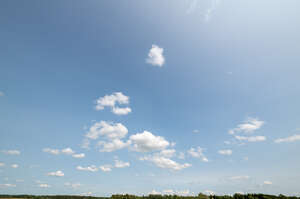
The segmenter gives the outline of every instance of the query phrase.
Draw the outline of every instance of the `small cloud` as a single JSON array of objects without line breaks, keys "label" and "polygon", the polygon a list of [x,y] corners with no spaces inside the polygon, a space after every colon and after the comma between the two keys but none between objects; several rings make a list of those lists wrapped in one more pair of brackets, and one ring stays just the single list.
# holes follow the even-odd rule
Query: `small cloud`
[{"label": "small cloud", "polygon": [[264,181],[264,185],[272,185],[272,182],[267,180],[268,181]]},{"label": "small cloud", "polygon": [[277,143],[288,142],[286,143],[291,142],[300,141],[300,134],[294,134],[296,135],[288,136],[290,137],[276,139],[274,142]]},{"label": "small cloud", "polygon": [[16,185],[14,184],[0,184],[0,188],[3,188],[8,187],[6,188],[11,187],[16,187]]},{"label": "small cloud", "polygon": [[94,165],[89,166],[85,167],[79,166],[76,167],[77,170],[86,171],[94,172],[98,171],[98,168]]},{"label": "small cloud", "polygon": [[240,141],[256,142],[258,142],[265,141],[266,139],[266,137],[264,136],[248,136],[250,137],[244,136],[235,136],[236,139]]},{"label": "small cloud", "polygon": [[201,132],[197,129],[193,130],[193,133],[199,133]]},{"label": "small cloud", "polygon": [[17,178],[16,182],[20,183],[25,181],[22,179],[18,179]]},{"label": "small cloud", "polygon": [[22,153],[18,150],[2,150],[1,152],[8,155],[19,155]]},{"label": "small cloud", "polygon": [[104,97],[100,97],[100,98],[96,100],[96,105],[95,109],[98,111],[102,110],[106,107],[109,107],[114,114],[119,115],[126,115],[130,113],[132,111],[130,107],[119,107],[115,105],[117,104],[121,105],[125,105],[129,104],[129,97],[125,95],[121,92],[116,92],[110,95],[105,95]]},{"label": "small cloud", "polygon": [[180,159],[185,159],[185,155],[184,152],[179,152],[178,156],[176,156]]},{"label": "small cloud", "polygon": [[85,156],[85,154],[83,153],[79,153],[81,154],[73,154],[72,157],[77,158],[84,158]]},{"label": "small cloud", "polygon": [[43,188],[49,188],[52,187],[48,184],[39,184],[38,187]]},{"label": "small cloud", "polygon": [[161,195],[161,192],[155,191],[157,190],[153,190],[147,194],[152,195]]},{"label": "small cloud", "polygon": [[70,187],[74,189],[75,189],[81,186],[81,184],[79,183],[71,183],[68,182],[64,183],[65,186]]},{"label": "small cloud", "polygon": [[5,96],[4,92],[0,91],[0,97]]},{"label": "small cloud", "polygon": [[62,177],[64,176],[64,173],[63,172],[59,170],[60,171],[50,172],[46,174],[49,176]]},{"label": "small cloud", "polygon": [[190,151],[189,149],[187,153],[193,157],[196,158],[201,158],[203,162],[208,162],[208,160],[203,153],[204,150],[200,147],[196,147],[198,148],[191,148]]},{"label": "small cloud", "polygon": [[60,154],[60,150],[57,149],[45,148],[44,147],[43,152],[49,153],[55,155],[56,155]]},{"label": "small cloud", "polygon": [[113,167],[118,168],[123,168],[131,166],[130,165],[130,163],[128,162],[124,162],[119,160],[115,160],[115,166]]},{"label": "small cloud", "polygon": [[223,149],[225,150],[219,150],[218,153],[222,155],[232,155],[232,150],[228,149]]},{"label": "small cloud", "polygon": [[5,163],[1,162],[0,163],[0,167],[4,167],[5,165]]},{"label": "small cloud", "polygon": [[12,164],[11,167],[14,168],[18,168],[20,166],[17,164]]},{"label": "small cloud", "polygon": [[69,148],[62,149],[61,153],[62,151],[62,153],[67,155],[71,155],[75,153],[72,149],[68,147]]},{"label": "small cloud", "polygon": [[149,52],[148,55],[148,59],[147,57],[146,62],[154,66],[157,66],[162,67],[164,65],[165,61],[165,59],[163,55],[164,49],[159,47],[160,46],[154,45],[152,45],[152,47]]},{"label": "small cloud", "polygon": [[110,165],[103,165],[99,167],[103,172],[110,172],[112,170],[112,166]]},{"label": "small cloud", "polygon": [[255,118],[248,118],[245,122],[238,125],[237,126],[236,128],[232,129],[230,129],[228,133],[232,135],[239,132],[246,133],[252,133],[257,130],[261,128],[264,124],[266,122],[257,119]]},{"label": "small cloud", "polygon": [[139,152],[149,152],[153,151],[162,150],[166,148],[166,147],[170,145],[170,143],[162,137],[153,135],[151,132],[145,131],[143,133],[139,133],[130,136],[130,141],[131,141],[133,145],[132,150]]}]

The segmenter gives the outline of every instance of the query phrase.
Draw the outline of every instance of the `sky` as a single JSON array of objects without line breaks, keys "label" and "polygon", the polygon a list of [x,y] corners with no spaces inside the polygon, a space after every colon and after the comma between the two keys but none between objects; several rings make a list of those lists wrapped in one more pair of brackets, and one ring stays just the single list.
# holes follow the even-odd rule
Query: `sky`
[{"label": "sky", "polygon": [[164,0],[139,1],[61,0],[44,1],[36,0],[19,1],[13,0],[1,0],[0,6],[0,194],[75,194],[99,196],[107,196],[118,193],[126,193],[140,195],[152,193],[187,195],[195,195],[199,193],[214,194],[255,193],[299,195],[300,177],[300,103],[300,56],[300,1],[296,0]]}]

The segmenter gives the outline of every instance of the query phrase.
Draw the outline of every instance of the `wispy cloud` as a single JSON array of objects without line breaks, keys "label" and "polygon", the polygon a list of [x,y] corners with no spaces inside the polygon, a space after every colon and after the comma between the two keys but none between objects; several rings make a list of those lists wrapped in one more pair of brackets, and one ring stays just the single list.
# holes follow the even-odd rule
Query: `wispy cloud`
[{"label": "wispy cloud", "polygon": [[300,134],[294,134],[296,135],[288,136],[290,137],[276,139],[274,142],[277,143],[287,142],[291,142],[300,141]]}]

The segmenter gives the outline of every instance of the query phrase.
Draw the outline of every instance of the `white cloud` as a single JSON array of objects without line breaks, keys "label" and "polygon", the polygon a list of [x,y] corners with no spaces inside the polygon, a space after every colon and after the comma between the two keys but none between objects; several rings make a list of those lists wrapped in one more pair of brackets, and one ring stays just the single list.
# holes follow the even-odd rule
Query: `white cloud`
[{"label": "white cloud", "polygon": [[197,129],[193,130],[193,133],[199,133],[201,132]]},{"label": "white cloud", "polygon": [[233,176],[228,179],[232,180],[248,180],[250,177],[246,175],[247,176]]},{"label": "white cloud", "polygon": [[112,170],[112,166],[110,165],[103,165],[99,167],[103,172],[110,172]]},{"label": "white cloud", "polygon": [[180,170],[192,166],[192,165],[188,163],[180,164],[168,158],[162,156],[156,155],[152,155],[154,156],[146,156],[142,158],[139,159],[142,160],[146,160],[152,162],[158,167],[166,169],[176,170]]},{"label": "white cloud", "polygon": [[64,183],[65,186],[70,187],[74,189],[75,189],[81,186],[81,184],[79,183],[73,183],[68,182]]},{"label": "white cloud", "polygon": [[49,188],[52,187],[48,184],[39,184],[38,186],[42,188]]},{"label": "white cloud", "polygon": [[116,104],[122,105],[127,104],[129,104],[129,97],[125,95],[121,92],[116,92],[111,95],[105,95],[104,97],[100,97],[100,98],[96,100],[96,110],[102,110],[106,107],[110,107],[112,112],[115,114],[120,115],[125,115],[131,112],[131,109],[128,107],[121,108],[116,106]]},{"label": "white cloud", "polygon": [[231,155],[232,154],[232,150],[228,149],[223,149],[225,150],[219,150],[218,153],[222,155]]},{"label": "white cloud", "polygon": [[0,184],[0,188],[9,187],[16,187],[16,185],[14,184]]},{"label": "white cloud", "polygon": [[131,166],[130,165],[130,163],[128,162],[124,162],[119,160],[115,160],[115,164],[114,167],[117,168],[123,168]]},{"label": "white cloud", "polygon": [[230,130],[229,131],[228,133],[232,135],[238,132],[248,133],[252,133],[257,130],[261,128],[265,122],[257,119],[255,118],[248,118],[244,123],[240,124],[235,128]]},{"label": "white cloud", "polygon": [[202,158],[200,159],[204,162],[208,162],[208,160],[203,153],[203,149],[200,147],[195,148],[197,149],[193,148],[190,149],[190,151],[189,149],[187,153],[193,157],[196,158]]},{"label": "white cloud", "polygon": [[131,143],[131,141],[129,140],[126,142],[121,141],[123,140],[118,139],[114,139],[114,140],[107,142],[103,141],[99,141],[98,144],[98,146],[102,146],[102,149],[101,147],[100,152],[110,152],[124,148],[130,145]]},{"label": "white cloud", "polygon": [[130,136],[130,142],[131,140],[133,145],[132,149],[135,151],[142,152],[149,152],[157,150],[162,150],[166,148],[166,147],[170,145],[168,141],[167,141],[162,137],[153,135],[151,132],[145,131],[142,133],[138,133],[134,135]]},{"label": "white cloud", "polygon": [[49,176],[63,177],[64,175],[64,173],[63,172],[59,170],[60,171],[50,172],[46,174]]},{"label": "white cloud", "polygon": [[22,179],[16,179],[16,182],[21,183],[19,182],[24,182],[24,180]]},{"label": "white cloud", "polygon": [[176,152],[176,150],[174,149],[165,149],[159,152],[161,153],[159,153],[161,156],[169,158],[174,157],[174,156]]},{"label": "white cloud", "polygon": [[18,150],[2,150],[1,152],[8,155],[19,155],[22,153]]},{"label": "white cloud", "polygon": [[117,115],[126,115],[132,111],[131,108],[127,107],[123,108],[117,107],[113,107],[112,112]]},{"label": "white cloud", "polygon": [[0,91],[0,97],[5,95],[4,92]]},{"label": "white cloud", "polygon": [[84,153],[81,153],[77,154],[73,154],[72,157],[77,158],[84,158],[85,156],[85,154]]},{"label": "white cloud", "polygon": [[300,134],[296,134],[285,138],[281,138],[277,139],[274,141],[275,143],[288,142],[300,141]]},{"label": "white cloud", "polygon": [[146,62],[154,66],[157,66],[162,67],[164,65],[165,61],[165,59],[163,55],[164,49],[159,47],[160,46],[154,45],[152,45],[152,47],[149,52],[148,55],[148,59],[147,57]]},{"label": "white cloud", "polygon": [[49,153],[55,155],[56,155],[60,154],[60,150],[57,149],[45,148],[44,147],[43,152]]},{"label": "white cloud", "polygon": [[265,141],[266,139],[266,137],[264,136],[252,136],[248,137],[244,136],[235,136],[236,139],[240,141],[256,142],[258,142]]},{"label": "white cloud", "polygon": [[125,126],[120,123],[115,123],[103,121],[98,122],[94,123],[94,125],[90,127],[89,131],[86,135],[87,138],[92,139],[97,139],[101,134],[101,136],[105,136],[108,139],[113,139],[122,138],[126,136],[128,132],[128,130]]},{"label": "white cloud", "polygon": [[98,171],[98,168],[94,165],[89,166],[85,167],[79,166],[76,167],[77,170],[86,171],[94,172]]},{"label": "white cloud", "polygon": [[5,163],[1,162],[0,163],[0,167],[4,167],[5,165]]},{"label": "white cloud", "polygon": [[17,164],[12,164],[11,167],[14,168],[18,168],[20,166]]},{"label": "white cloud", "polygon": [[267,180],[268,181],[264,181],[264,185],[272,185],[272,182]]},{"label": "white cloud", "polygon": [[71,148],[66,148],[61,150],[62,153],[67,155],[71,155],[75,153]]}]

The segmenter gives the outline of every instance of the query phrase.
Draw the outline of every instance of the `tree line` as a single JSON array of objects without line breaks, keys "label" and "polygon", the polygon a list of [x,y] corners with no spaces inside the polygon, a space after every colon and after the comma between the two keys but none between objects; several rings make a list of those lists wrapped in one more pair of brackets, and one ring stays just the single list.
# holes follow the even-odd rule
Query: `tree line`
[{"label": "tree line", "polygon": [[97,197],[89,196],[67,195],[0,195],[0,198],[13,199],[17,199],[21,198],[26,199],[300,199],[300,197],[292,196],[286,196],[281,194],[277,196],[276,195],[258,194],[239,194],[237,193],[231,196],[232,195],[206,195],[202,193],[200,193],[196,196],[189,196],[167,195],[152,195],[152,194],[145,196],[138,196],[126,194],[119,194],[113,195],[110,197]]}]

